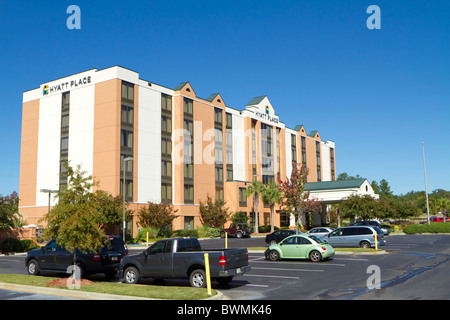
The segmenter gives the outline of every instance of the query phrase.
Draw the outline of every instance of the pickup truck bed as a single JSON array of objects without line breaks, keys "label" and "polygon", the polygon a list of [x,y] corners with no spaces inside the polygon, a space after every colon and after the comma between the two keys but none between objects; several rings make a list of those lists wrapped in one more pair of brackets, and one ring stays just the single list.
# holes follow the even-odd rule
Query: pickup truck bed
[{"label": "pickup truck bed", "polygon": [[130,255],[123,258],[120,265],[119,269],[123,274],[126,283],[137,283],[142,278],[148,277],[157,279],[180,278],[189,278],[192,287],[206,287],[205,256],[205,252],[209,255],[210,274],[212,279],[216,279],[221,284],[226,284],[230,282],[234,276],[250,271],[250,266],[248,266],[248,254],[247,249],[230,249],[202,250],[197,238],[181,238],[165,239],[154,243],[151,247],[136,255]]}]

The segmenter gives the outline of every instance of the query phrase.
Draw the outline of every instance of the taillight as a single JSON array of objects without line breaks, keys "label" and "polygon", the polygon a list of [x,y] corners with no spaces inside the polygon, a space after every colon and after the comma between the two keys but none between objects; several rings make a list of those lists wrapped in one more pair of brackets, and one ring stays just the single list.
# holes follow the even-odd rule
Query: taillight
[{"label": "taillight", "polygon": [[94,254],[93,259],[93,261],[100,261],[100,254]]},{"label": "taillight", "polygon": [[321,249],[325,251],[327,249],[325,247],[321,247],[323,248]]},{"label": "taillight", "polygon": [[222,256],[219,256],[219,265],[221,266],[225,266],[226,264],[226,259],[224,255],[220,255]]},{"label": "taillight", "polygon": [[379,238],[378,237],[378,233],[377,235],[373,235],[374,239],[378,240]]}]

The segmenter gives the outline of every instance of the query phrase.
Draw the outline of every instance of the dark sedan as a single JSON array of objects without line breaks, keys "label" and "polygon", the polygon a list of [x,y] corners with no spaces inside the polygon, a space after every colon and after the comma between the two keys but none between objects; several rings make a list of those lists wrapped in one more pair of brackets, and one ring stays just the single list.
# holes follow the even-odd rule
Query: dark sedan
[{"label": "dark sedan", "polygon": [[296,231],[294,230],[278,230],[270,234],[266,235],[265,242],[271,245],[273,244],[277,244],[278,243],[287,237],[292,235],[296,234]]}]

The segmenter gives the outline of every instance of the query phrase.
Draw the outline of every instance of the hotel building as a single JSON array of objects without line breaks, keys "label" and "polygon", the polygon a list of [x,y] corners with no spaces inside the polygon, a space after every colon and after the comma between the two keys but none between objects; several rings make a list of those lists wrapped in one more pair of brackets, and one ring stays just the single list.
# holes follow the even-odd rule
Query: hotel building
[{"label": "hotel building", "polygon": [[[244,195],[247,186],[254,178],[265,183],[290,176],[293,162],[301,163],[309,169],[308,182],[333,181],[336,175],[335,144],[331,141],[322,141],[318,131],[307,132],[304,126],[298,125],[294,129],[288,128],[280,120],[267,96],[250,97],[246,106],[238,109],[228,107],[219,93],[212,94],[205,98],[198,97],[190,83],[185,81],[172,89],[141,79],[139,73],[116,66],[102,70],[91,70],[42,84],[36,89],[24,92],[23,101],[19,196],[20,204],[19,211],[28,219],[28,223],[35,224],[56,201],[42,190],[56,190],[67,182],[63,163],[69,161],[73,166],[79,165],[99,182],[98,188],[116,195],[122,194],[123,187],[131,209],[138,209],[150,202],[169,201],[178,211],[172,229],[194,228],[200,225],[198,202],[206,200],[207,195],[224,200],[230,212],[245,211],[250,218],[254,218],[253,199]],[[270,210],[261,203],[259,209],[259,225],[270,224]],[[275,214],[275,226],[289,226],[289,214]],[[128,225],[129,232],[135,234],[137,230],[135,223]]]}]

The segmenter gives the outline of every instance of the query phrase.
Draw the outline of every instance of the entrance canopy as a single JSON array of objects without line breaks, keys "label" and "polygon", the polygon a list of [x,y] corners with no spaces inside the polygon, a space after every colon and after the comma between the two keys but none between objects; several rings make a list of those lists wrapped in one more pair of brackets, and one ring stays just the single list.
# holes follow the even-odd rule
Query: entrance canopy
[{"label": "entrance canopy", "polygon": [[310,191],[310,197],[315,198],[322,204],[332,204],[339,203],[344,200],[348,197],[352,195],[369,195],[377,199],[379,198],[379,195],[375,193],[371,185],[367,179],[356,179],[352,180],[347,180],[329,181],[306,183],[304,186],[306,190]]}]

